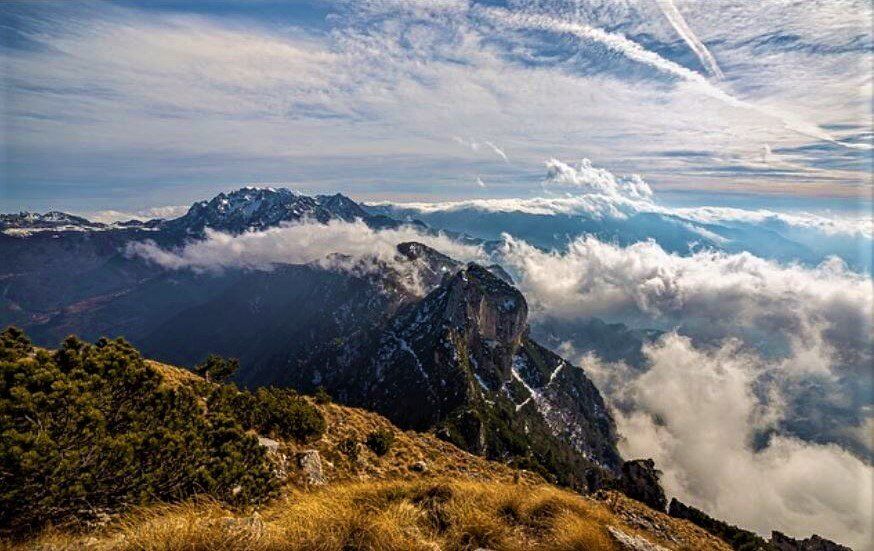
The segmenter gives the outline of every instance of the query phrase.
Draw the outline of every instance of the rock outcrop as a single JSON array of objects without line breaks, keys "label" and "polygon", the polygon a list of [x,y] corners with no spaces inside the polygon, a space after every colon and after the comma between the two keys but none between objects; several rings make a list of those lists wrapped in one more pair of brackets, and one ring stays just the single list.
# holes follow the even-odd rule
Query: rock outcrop
[{"label": "rock outcrop", "polygon": [[798,540],[785,535],[775,530],[772,534],[770,542],[772,547],[778,551],[852,551],[849,547],[843,546],[814,534],[813,536],[802,540]]},{"label": "rock outcrop", "polygon": [[327,479],[324,473],[321,457],[318,450],[307,450],[297,454],[297,462],[300,469],[302,481],[305,485],[312,486],[319,486],[327,483]]},{"label": "rock outcrop", "polygon": [[623,462],[619,483],[619,489],[626,495],[648,505],[654,509],[664,513],[667,501],[664,491],[659,483],[661,473],[656,469],[653,459],[640,459]]}]

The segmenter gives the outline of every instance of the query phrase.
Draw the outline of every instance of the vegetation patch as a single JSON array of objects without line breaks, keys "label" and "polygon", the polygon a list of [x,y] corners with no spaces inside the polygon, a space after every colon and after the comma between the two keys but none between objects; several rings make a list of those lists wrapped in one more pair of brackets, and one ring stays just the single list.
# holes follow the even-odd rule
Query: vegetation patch
[{"label": "vegetation patch", "polygon": [[96,518],[148,503],[178,501],[196,495],[209,496],[227,505],[240,506],[262,503],[279,489],[264,451],[252,431],[301,440],[315,438],[324,431],[324,420],[317,409],[289,390],[265,389],[252,393],[200,380],[194,384],[169,384],[157,368],[144,361],[138,351],[122,339],[87,343],[70,336],[56,352],[34,348],[21,330],[9,328],[0,333],[0,507],[0,532],[13,535],[32,532],[48,525],[82,525]]},{"label": "vegetation patch", "polygon": [[367,436],[365,443],[377,456],[384,456],[389,452],[394,442],[395,437],[392,431],[384,429],[379,429],[372,432]]}]

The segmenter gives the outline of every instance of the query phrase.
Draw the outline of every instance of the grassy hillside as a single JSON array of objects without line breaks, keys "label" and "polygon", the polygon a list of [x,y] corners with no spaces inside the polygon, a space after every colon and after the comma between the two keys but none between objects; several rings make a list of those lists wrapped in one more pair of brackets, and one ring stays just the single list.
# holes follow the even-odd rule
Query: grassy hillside
[{"label": "grassy hillside", "polygon": [[60,533],[47,533],[27,544],[9,549],[34,549],[208,550],[228,549],[251,550],[446,550],[488,548],[496,551],[533,549],[552,550],[620,551],[624,549],[729,550],[728,546],[689,523],[673,519],[613,492],[590,499],[546,484],[532,485],[503,482],[425,477],[420,480],[377,480],[333,483],[316,490],[289,487],[284,497],[250,515],[235,514],[212,502],[194,502],[148,508],[126,515],[99,533],[76,536]]},{"label": "grassy hillside", "polygon": [[[609,550],[729,550],[725,544],[686,521],[671,518],[615,492],[584,496],[549,485],[536,475],[470,454],[429,434],[402,431],[377,414],[308,397],[293,396],[324,418],[324,429],[315,439],[285,438],[272,431],[271,458],[282,458],[284,475],[269,500],[242,503],[222,498],[222,493],[210,492],[120,506],[99,520],[87,515],[87,522],[68,521],[1,543],[0,549],[21,550],[125,549],[138,550],[426,550],[485,549],[502,550],[540,549]],[[208,424],[218,405],[226,408],[230,402],[216,402],[216,391],[234,394],[225,387],[208,382],[184,369],[140,359],[128,348],[122,348],[135,366],[157,376],[155,391],[177,397],[193,389]],[[317,450],[326,484],[312,485],[295,459]],[[2,365],[17,381],[22,367],[52,364],[42,351],[26,352],[22,358]],[[246,411],[239,411],[240,425],[254,438],[273,425],[246,421]],[[367,445],[373,434],[390,435],[387,450]],[[244,393],[231,399],[256,400]],[[74,485],[76,480],[60,480],[61,485]],[[104,346],[84,354],[102,354]]]}]

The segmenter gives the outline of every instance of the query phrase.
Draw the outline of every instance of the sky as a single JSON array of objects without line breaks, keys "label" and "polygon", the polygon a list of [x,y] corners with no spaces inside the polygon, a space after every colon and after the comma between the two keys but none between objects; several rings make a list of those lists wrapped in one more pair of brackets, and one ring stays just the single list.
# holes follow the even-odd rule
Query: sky
[{"label": "sky", "polygon": [[697,204],[870,214],[872,186],[872,11],[868,1],[624,0],[557,1],[239,1],[122,0],[98,2],[4,2],[0,7],[1,116],[0,210],[134,210],[189,203],[244,184],[280,184],[311,193],[342,192],[361,200],[432,201],[542,196],[545,164],[555,158],[571,164],[585,158],[616,174],[641,174],[666,205]]}]

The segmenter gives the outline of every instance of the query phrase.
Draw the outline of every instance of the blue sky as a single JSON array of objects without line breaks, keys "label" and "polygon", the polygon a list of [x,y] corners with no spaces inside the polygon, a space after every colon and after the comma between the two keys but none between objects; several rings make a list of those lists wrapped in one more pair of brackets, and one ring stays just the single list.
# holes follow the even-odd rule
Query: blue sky
[{"label": "blue sky", "polygon": [[786,2],[632,0],[476,2],[466,0],[322,2],[136,0],[111,2],[8,2],[0,6],[4,169],[0,173],[1,210],[58,208],[78,211],[183,204],[241,184],[279,183],[310,192],[342,191],[360,199],[413,201],[542,196],[545,161],[554,158],[573,163],[585,157],[617,174],[641,174],[664,201],[812,210],[867,211],[871,204],[871,7],[867,1]]}]

